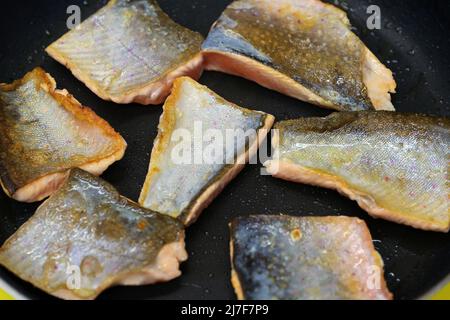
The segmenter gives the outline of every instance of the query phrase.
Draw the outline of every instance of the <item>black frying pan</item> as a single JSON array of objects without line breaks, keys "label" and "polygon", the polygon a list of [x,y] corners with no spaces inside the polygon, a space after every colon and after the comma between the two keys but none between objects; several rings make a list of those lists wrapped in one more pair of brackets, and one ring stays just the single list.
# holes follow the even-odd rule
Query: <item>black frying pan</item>
[{"label": "black frying pan", "polygon": [[[444,279],[450,273],[450,235],[421,231],[386,221],[371,218],[353,202],[332,191],[288,182],[260,175],[258,165],[249,165],[216,199],[193,226],[187,230],[187,248],[191,258],[182,265],[183,276],[169,283],[139,287],[119,287],[108,290],[99,298],[208,299],[235,299],[230,280],[228,221],[236,216],[254,214],[329,215],[341,214],[360,217],[367,222],[378,250],[384,258],[387,283],[397,299],[408,299],[420,297]],[[60,88],[66,88],[84,104],[90,106],[124,136],[129,144],[125,158],[111,167],[103,177],[117,187],[123,195],[136,201],[146,174],[152,142],[156,135],[161,108],[157,106],[121,105],[103,101],[92,93],[65,68],[46,55],[43,48],[66,32],[66,8],[72,4],[80,4],[83,20],[104,5],[107,1],[47,0],[35,1],[16,0],[2,2],[0,12],[0,82],[11,82],[36,66],[41,66],[55,77]],[[450,116],[450,42],[450,1],[409,0],[399,1],[384,0],[366,1],[349,0],[335,2],[347,11],[356,32],[381,61],[393,70],[398,84],[398,93],[392,97],[397,110]],[[279,120],[307,116],[324,116],[330,112],[270,91],[244,79],[213,72],[205,72],[200,81],[227,99],[240,105],[271,113]],[[206,35],[211,25],[230,1],[226,0],[159,0],[160,5],[177,22]],[[38,204],[24,204],[13,201],[0,192],[0,244],[32,215]],[[0,278],[29,298],[49,298],[49,296],[20,280],[1,267]],[[366,27],[366,7],[372,3],[381,6],[382,30],[369,31]]]}]

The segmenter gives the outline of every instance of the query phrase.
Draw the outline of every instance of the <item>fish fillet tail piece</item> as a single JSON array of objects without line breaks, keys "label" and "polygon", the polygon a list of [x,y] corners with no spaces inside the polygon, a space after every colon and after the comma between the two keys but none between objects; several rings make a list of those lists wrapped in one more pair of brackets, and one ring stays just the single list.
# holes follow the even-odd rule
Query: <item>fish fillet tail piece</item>
[{"label": "fish fillet tail piece", "polygon": [[[200,214],[223,189],[242,169],[251,157],[255,155],[259,146],[274,123],[274,117],[261,112],[245,109],[228,102],[204,86],[187,77],[182,77],[175,81],[173,91],[164,104],[163,113],[160,120],[158,134],[153,147],[148,173],[141,192],[139,203],[143,206],[155,211],[163,213],[179,219],[188,225],[194,222]],[[173,158],[180,145],[177,137],[182,131],[184,138],[189,137],[193,140],[186,141],[189,147],[186,153],[189,158],[185,161],[179,161]],[[206,162],[203,151],[217,146],[225,151],[211,162]],[[234,134],[238,131],[256,133],[239,140],[233,135],[234,142],[231,146],[224,141],[229,130]],[[208,141],[200,140],[209,133],[220,133],[220,136]],[[195,155],[199,151],[202,158],[200,162],[195,162]],[[196,128],[200,128],[202,134],[200,138],[195,135]],[[222,141],[225,145],[215,145],[216,138]]]},{"label": "fish fillet tail piece", "polygon": [[113,163],[123,157],[127,145],[123,138],[104,120],[87,107],[83,106],[65,90],[57,90],[55,80],[41,68],[37,68],[10,84],[0,84],[0,182],[7,195],[19,201],[28,202],[40,201],[54,192],[61,184],[67,176],[71,168],[78,167],[97,175],[101,174]]},{"label": "fish fillet tail piece", "polygon": [[333,6],[317,0],[294,1],[290,0],[271,1],[267,0],[239,0],[231,3],[212,27],[208,36],[202,46],[206,69],[228,73],[254,81],[265,87],[316,105],[337,110],[394,110],[389,93],[395,93],[396,84],[391,71],[383,65],[352,31],[346,13]]},{"label": "fish fillet tail piece", "polygon": [[450,123],[448,118],[428,117],[422,115],[380,112],[337,113],[325,118],[306,118],[281,122],[276,125],[278,134],[273,135],[274,159],[268,161],[264,164],[269,174],[282,179],[333,189],[357,202],[360,207],[376,218],[381,218],[425,230],[445,232],[450,231],[450,215],[448,197],[448,149],[450,142]]},{"label": "fish fillet tail piece", "polygon": [[33,217],[8,239],[0,249],[0,263],[19,277],[50,294],[63,299],[94,299],[102,292],[111,286],[120,285],[136,286],[168,281],[181,275],[179,264],[187,259],[184,242],[184,229],[181,223],[174,219],[140,207],[130,200],[119,195],[112,185],[79,169],[74,169],[61,188],[40,206]]},{"label": "fish fillet tail piece", "polygon": [[177,24],[166,15],[154,0],[112,0],[104,7],[77,27],[64,35],[59,39],[47,47],[46,51],[54,59],[64,65],[93,92],[103,99],[122,104],[126,104],[134,102],[145,105],[162,103],[169,94],[174,80],[181,76],[189,76],[197,80],[201,75],[203,70],[203,59],[200,49],[203,38],[200,34],[187,29]]},{"label": "fish fillet tail piece", "polygon": [[364,221],[356,218],[342,216],[336,217],[307,217],[254,215],[234,219],[230,225],[230,253],[232,269],[232,284],[239,300],[256,300],[279,299],[312,300],[330,300],[353,299],[379,300],[392,299],[392,295],[387,287],[383,274],[383,261],[373,245],[371,235]]}]

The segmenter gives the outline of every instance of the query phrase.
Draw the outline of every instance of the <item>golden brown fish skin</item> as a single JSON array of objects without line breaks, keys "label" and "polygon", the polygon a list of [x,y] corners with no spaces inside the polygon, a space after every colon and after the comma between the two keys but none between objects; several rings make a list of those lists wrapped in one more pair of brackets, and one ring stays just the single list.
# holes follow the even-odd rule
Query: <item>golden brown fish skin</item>
[{"label": "golden brown fish skin", "polygon": [[[274,122],[274,116],[258,111],[242,108],[227,101],[206,87],[187,77],[181,77],[175,81],[173,90],[163,106],[164,111],[161,117],[158,129],[158,135],[154,142],[147,176],[140,194],[139,202],[142,206],[161,213],[176,217],[186,225],[194,223],[200,214],[223,189],[244,167],[247,162],[257,151]],[[204,164],[178,164],[173,162],[171,155],[174,148],[172,140],[173,133],[177,130],[188,130],[195,139],[192,126],[196,121],[200,121],[205,129],[216,129],[222,132],[228,129],[254,130],[257,136],[252,140],[248,141],[248,146],[238,145],[239,150],[233,149],[233,156],[237,158],[233,163],[225,162],[216,165]],[[217,121],[217,119],[227,119],[227,121]]]},{"label": "golden brown fish skin", "polygon": [[56,90],[56,84],[53,78],[40,68],[36,68],[21,79],[9,84],[0,84],[0,182],[5,192],[11,197],[19,201],[30,202],[41,200],[54,192],[67,176],[68,170],[74,167],[80,167],[92,173],[99,175],[110,165],[123,157],[126,147],[126,142],[106,121],[99,117],[90,109],[83,106],[65,90]]},{"label": "golden brown fish skin", "polygon": [[383,261],[373,245],[371,235],[364,221],[356,218],[342,216],[334,217],[308,217],[253,215],[246,217],[240,217],[233,220],[230,225],[230,252],[232,268],[232,284],[239,300],[295,299],[300,300],[330,300],[352,299],[383,300],[392,298],[383,276]]},{"label": "golden brown fish skin", "polygon": [[135,102],[145,105],[162,103],[169,94],[174,80],[181,76],[189,76],[197,80],[201,75],[203,70],[203,59],[200,49],[203,38],[200,34],[187,29],[177,24],[166,15],[154,0],[111,0],[107,5],[85,21],[77,28],[69,32],[53,43],[46,49],[47,53],[56,60],[70,69],[74,75],[96,94],[103,99],[123,104]]},{"label": "golden brown fish skin", "polygon": [[[179,263],[188,258],[184,246],[184,227],[176,220],[140,207],[135,203],[119,195],[115,188],[106,182],[82,170],[74,169],[62,187],[39,207],[34,216],[12,235],[0,249],[0,263],[22,279],[52,295],[65,299],[93,299],[109,287],[116,285],[141,285],[170,280],[180,275]],[[76,275],[77,269],[81,278],[77,286]]]},{"label": "golden brown fish skin", "polygon": [[275,149],[275,158],[265,164],[269,173],[276,177],[296,182],[315,185],[336,190],[355,201],[373,217],[381,218],[425,230],[448,232],[450,228],[450,222],[448,178],[448,153],[450,142],[450,122],[449,118],[410,114],[367,111],[369,112],[344,112],[336,113],[324,118],[305,118],[279,122],[275,127],[279,132],[273,136],[272,144]]},{"label": "golden brown fish skin", "polygon": [[238,0],[229,5],[212,28],[202,47],[206,69],[225,72],[250,79],[266,87],[288,95],[323,107],[341,110],[363,110],[378,109],[393,110],[389,92],[395,92],[395,82],[390,71],[379,62],[350,29],[350,24],[344,12],[334,6],[315,0],[296,1],[292,0]]}]

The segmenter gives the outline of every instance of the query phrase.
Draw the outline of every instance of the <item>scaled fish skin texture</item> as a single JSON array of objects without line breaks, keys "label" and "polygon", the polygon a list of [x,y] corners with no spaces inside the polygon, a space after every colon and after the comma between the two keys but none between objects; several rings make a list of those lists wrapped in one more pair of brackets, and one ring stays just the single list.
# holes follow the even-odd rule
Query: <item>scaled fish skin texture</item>
[{"label": "scaled fish skin texture", "polygon": [[383,262],[373,245],[370,233],[364,221],[356,218],[342,216],[336,217],[314,217],[268,216],[261,215],[236,218],[231,224],[231,242],[232,282],[239,300],[276,300],[280,299],[299,300],[380,300],[393,299],[387,287],[383,275]]},{"label": "scaled fish skin texture", "polygon": [[182,224],[171,218],[140,207],[135,203],[119,195],[112,185],[80,169],[74,169],[63,186],[37,209],[35,215],[20,228],[0,249],[0,263],[21,278],[53,296],[65,299],[93,299],[109,287],[116,285],[141,285],[170,280],[180,275],[179,263],[188,259],[184,246],[184,230]]},{"label": "scaled fish skin texture", "polygon": [[[228,102],[204,86],[187,77],[176,79],[172,93],[166,101],[160,121],[158,135],[154,143],[148,173],[138,202],[143,206],[179,219],[188,225],[195,221],[201,212],[242,169],[247,161],[257,152],[258,147],[263,141],[267,132],[272,126],[275,117],[262,112],[245,109]],[[240,130],[246,132],[251,129],[255,134],[241,140],[237,134],[233,138],[233,145],[225,144],[223,154],[217,156],[219,161],[209,162],[202,160],[207,149],[215,146],[219,141],[202,140],[207,136],[208,129],[218,131],[226,140],[227,130]],[[174,139],[176,133],[182,133],[191,136],[191,142],[188,141],[191,152],[186,152],[191,158],[183,162],[174,160],[173,156],[180,144],[179,139]],[[202,125],[200,138],[196,134],[196,123]],[[195,154],[200,151],[202,157],[201,161],[195,161]]]},{"label": "scaled fish skin texture", "polygon": [[450,227],[449,194],[448,180],[450,135],[450,122],[449,118],[402,113],[367,111],[369,112],[346,112],[336,113],[324,118],[304,118],[277,123],[278,134],[274,135],[272,144],[275,150],[274,160],[268,161],[265,165],[269,173],[283,179],[335,189],[355,201],[372,216],[408,225],[419,229],[448,232]]},{"label": "scaled fish skin texture", "polygon": [[36,68],[21,79],[9,84],[0,84],[0,182],[7,195],[19,201],[30,202],[42,200],[56,190],[67,176],[70,168],[79,167],[94,174],[99,175],[113,163],[123,157],[126,147],[126,142],[107,122],[96,115],[92,110],[83,106],[65,90],[56,90],[56,84],[53,78],[40,68]]},{"label": "scaled fish skin texture", "polygon": [[162,11],[155,0],[111,0],[108,4],[76,28],[72,30],[50,45],[46,50],[49,55],[69,68],[75,76],[101,98],[123,104],[135,102],[146,105],[162,103],[169,94],[174,80],[178,77],[185,75],[198,80],[203,70],[201,50],[202,36],[175,23]]},{"label": "scaled fish skin texture", "polygon": [[239,0],[231,3],[212,27],[210,32],[202,47],[206,69],[220,71],[243,77],[292,97],[317,105],[332,109],[352,111],[361,110],[394,110],[389,92],[394,93],[396,86],[391,71],[384,66],[351,30],[350,23],[345,12],[332,5],[316,0]]}]

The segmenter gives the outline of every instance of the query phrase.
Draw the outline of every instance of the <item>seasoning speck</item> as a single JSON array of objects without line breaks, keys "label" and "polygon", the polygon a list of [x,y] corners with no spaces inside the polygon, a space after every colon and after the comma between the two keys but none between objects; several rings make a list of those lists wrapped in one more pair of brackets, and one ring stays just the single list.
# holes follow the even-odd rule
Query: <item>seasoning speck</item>
[{"label": "seasoning speck", "polygon": [[297,229],[292,230],[290,234],[292,240],[294,241],[298,241],[302,238],[302,234],[300,229],[296,228]]}]

